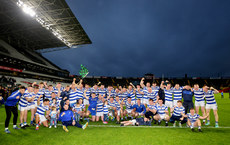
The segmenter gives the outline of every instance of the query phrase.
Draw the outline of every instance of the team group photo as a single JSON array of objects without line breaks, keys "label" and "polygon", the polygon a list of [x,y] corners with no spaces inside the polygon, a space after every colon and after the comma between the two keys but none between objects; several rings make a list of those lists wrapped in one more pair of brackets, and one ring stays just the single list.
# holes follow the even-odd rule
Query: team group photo
[{"label": "team group photo", "polygon": [[230,20],[230,1],[206,0],[199,1],[169,0],[83,0],[0,0],[0,145],[98,145],[179,145],[183,144],[226,145],[230,144],[230,87],[230,63],[229,59],[230,49]]}]

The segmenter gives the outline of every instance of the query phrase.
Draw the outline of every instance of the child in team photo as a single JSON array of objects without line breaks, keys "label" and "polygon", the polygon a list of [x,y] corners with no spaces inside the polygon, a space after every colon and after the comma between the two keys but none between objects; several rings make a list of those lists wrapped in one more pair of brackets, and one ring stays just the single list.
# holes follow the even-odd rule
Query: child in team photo
[{"label": "child in team photo", "polygon": [[50,114],[49,114],[51,119],[50,120],[50,124],[49,128],[52,128],[54,122],[54,127],[57,128],[57,112],[58,114],[57,109],[55,106],[52,106],[51,109]]}]

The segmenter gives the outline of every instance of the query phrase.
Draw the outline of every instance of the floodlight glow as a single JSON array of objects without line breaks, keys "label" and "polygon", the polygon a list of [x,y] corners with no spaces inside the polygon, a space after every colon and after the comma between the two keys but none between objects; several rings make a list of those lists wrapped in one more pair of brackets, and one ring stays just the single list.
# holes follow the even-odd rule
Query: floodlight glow
[{"label": "floodlight glow", "polygon": [[18,0],[17,4],[24,12],[32,17],[35,17],[35,20],[41,24],[42,26],[43,27],[47,29],[48,30],[50,30],[53,34],[55,36],[59,39],[65,44],[69,47],[72,47],[71,43],[70,43],[59,34],[59,31],[52,28],[52,24],[44,21],[43,19],[39,18],[38,14],[37,16],[35,12],[35,11],[32,10],[32,8],[25,4],[20,0]]}]

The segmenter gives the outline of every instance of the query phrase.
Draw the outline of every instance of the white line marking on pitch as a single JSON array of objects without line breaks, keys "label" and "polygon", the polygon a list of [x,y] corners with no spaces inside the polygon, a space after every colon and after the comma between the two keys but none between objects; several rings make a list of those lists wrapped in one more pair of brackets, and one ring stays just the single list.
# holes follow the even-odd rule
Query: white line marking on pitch
[{"label": "white line marking on pitch", "polygon": [[[91,127],[100,127],[115,128],[178,128],[180,127],[166,126],[168,127],[164,126],[122,126],[122,127],[118,125],[90,125],[90,122],[88,126]],[[211,126],[202,126],[202,128],[213,128],[218,129],[218,128],[222,129],[222,128],[226,129],[230,129],[230,126],[226,126],[215,128],[217,127]],[[0,125],[2,125],[5,123],[1,122]],[[56,124],[61,126],[63,124]],[[184,128],[189,128],[187,127],[181,127]],[[14,123],[9,123],[12,124]]]}]

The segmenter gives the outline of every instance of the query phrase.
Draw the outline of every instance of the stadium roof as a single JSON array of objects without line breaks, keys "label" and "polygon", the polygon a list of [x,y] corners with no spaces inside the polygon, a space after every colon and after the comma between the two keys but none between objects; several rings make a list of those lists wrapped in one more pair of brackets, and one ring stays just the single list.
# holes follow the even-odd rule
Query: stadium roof
[{"label": "stadium roof", "polygon": [[90,44],[92,43],[80,24],[65,1],[66,0],[1,0],[0,11],[0,38],[12,45],[16,47],[27,48],[35,50],[39,50],[48,48],[63,47],[68,46],[68,47],[80,45],[85,44]]}]

